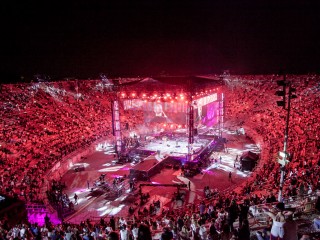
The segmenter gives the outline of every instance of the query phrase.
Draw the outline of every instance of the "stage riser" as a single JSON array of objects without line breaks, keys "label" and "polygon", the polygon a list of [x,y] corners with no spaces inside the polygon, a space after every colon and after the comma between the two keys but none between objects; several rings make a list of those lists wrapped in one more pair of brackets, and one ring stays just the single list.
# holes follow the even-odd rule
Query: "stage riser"
[{"label": "stage riser", "polygon": [[[161,172],[162,169],[169,165],[173,166],[177,166],[178,164],[180,168],[186,161],[186,156],[180,157],[172,156],[168,156],[159,162],[155,162],[155,164],[147,169],[146,169],[144,164],[143,163],[139,163],[139,164],[130,169],[130,178],[135,178],[136,180],[143,181],[149,181],[151,177]],[[208,145],[203,148],[194,159],[193,161],[201,161],[208,157],[213,151],[216,151],[216,149],[219,144],[215,141],[211,141]],[[153,160],[145,160],[151,157],[149,155],[149,157],[144,160],[147,161],[155,161]],[[152,153],[155,154],[157,153]]]},{"label": "stage riser", "polygon": [[161,172],[161,170],[167,166],[168,165],[179,165],[180,167],[182,166],[182,162],[186,160],[185,159],[168,157],[159,162],[149,169],[147,170],[140,169],[136,168],[134,169],[130,169],[130,178],[135,178],[138,180],[143,181],[147,181],[152,177],[157,174]]}]

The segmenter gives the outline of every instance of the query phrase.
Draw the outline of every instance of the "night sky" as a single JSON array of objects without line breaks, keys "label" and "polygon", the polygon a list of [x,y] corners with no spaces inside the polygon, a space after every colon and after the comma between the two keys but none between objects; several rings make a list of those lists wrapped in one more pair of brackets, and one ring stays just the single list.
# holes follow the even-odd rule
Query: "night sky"
[{"label": "night sky", "polygon": [[35,3],[27,1],[11,1],[1,1],[0,19],[1,37],[0,60],[1,58],[0,75],[1,81],[9,81],[22,75],[27,79],[38,73],[49,75],[53,78],[71,77],[86,78],[96,78],[100,73],[104,73],[109,77],[157,76],[161,74],[176,75],[189,75],[219,73],[228,68],[232,74],[243,74],[278,73],[280,69],[290,73],[320,72],[320,6],[319,1],[266,1],[260,0],[252,1],[228,0],[194,1],[161,1],[155,0],[143,1],[69,1],[43,1]]}]

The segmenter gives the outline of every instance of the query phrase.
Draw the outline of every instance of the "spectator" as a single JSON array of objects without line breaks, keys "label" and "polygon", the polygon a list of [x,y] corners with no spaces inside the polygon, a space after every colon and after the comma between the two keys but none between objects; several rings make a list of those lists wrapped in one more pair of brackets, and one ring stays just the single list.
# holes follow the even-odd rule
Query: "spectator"
[{"label": "spectator", "polygon": [[127,228],[125,224],[124,223],[121,227],[120,225],[120,240],[129,240],[129,230],[128,232]]},{"label": "spectator", "polygon": [[287,214],[287,218],[285,223],[283,227],[284,227],[284,240],[298,240],[298,227],[297,223],[293,220],[293,214],[292,212],[288,212]]},{"label": "spectator", "polygon": [[250,239],[250,232],[249,223],[247,219],[244,219],[243,222],[242,226],[239,228],[238,233],[238,240],[246,240]]},{"label": "spectator", "polygon": [[162,232],[160,240],[172,240],[173,238],[173,234],[171,230],[170,232],[170,229],[166,227],[163,229],[163,234]]},{"label": "spectator", "polygon": [[278,203],[277,207],[279,211],[277,214],[272,213],[270,210],[266,209],[264,209],[267,215],[268,215],[272,218],[273,222],[271,230],[271,235],[273,239],[278,239],[276,238],[283,239],[284,235],[285,235],[284,228],[285,221],[285,217],[283,213],[284,209],[284,204],[282,203]]},{"label": "spectator", "polygon": [[314,222],[314,227],[316,230],[320,230],[320,217],[319,216],[315,218],[314,217],[313,224]]}]

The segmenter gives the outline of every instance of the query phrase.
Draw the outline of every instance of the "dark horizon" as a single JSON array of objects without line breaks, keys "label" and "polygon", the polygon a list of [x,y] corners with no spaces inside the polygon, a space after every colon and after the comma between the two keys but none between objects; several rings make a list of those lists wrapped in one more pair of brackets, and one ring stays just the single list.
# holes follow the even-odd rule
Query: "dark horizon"
[{"label": "dark horizon", "polygon": [[61,4],[53,3],[46,5],[42,3],[32,4],[27,2],[21,3],[3,3],[1,10],[1,23],[2,27],[0,81],[9,82],[16,77],[17,82],[22,75],[27,80],[37,73],[46,74],[54,78],[72,77],[81,78],[94,78],[104,72],[109,78],[119,77],[158,76],[162,74],[175,75],[219,74],[228,69],[233,74],[268,74],[277,73],[281,70],[294,74],[319,73],[320,66],[319,15],[319,3],[315,1],[293,1],[289,2],[263,1],[256,2],[252,1],[234,1],[227,3],[223,0],[190,2],[154,1],[111,3],[94,1],[89,4],[80,1]]}]

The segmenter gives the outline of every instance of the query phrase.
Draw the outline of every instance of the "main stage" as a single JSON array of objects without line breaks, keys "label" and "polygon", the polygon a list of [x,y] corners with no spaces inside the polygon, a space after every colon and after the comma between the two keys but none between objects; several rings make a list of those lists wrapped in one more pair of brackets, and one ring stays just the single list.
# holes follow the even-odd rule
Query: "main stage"
[{"label": "main stage", "polygon": [[[224,83],[219,79],[210,79],[199,76],[167,76],[163,77],[148,78],[129,84],[119,85],[120,96],[119,101],[114,101],[112,106],[113,116],[113,129],[117,152],[123,152],[121,133],[121,124],[119,114],[119,107],[121,103],[125,112],[129,115],[139,113],[141,122],[130,123],[130,121],[126,121],[126,130],[132,130],[130,125],[134,125],[133,130],[130,134],[130,138],[134,138],[134,150],[129,152],[134,152],[129,158],[133,157],[135,164],[130,172],[130,177],[142,176],[147,179],[155,173],[162,169],[165,164],[171,164],[184,166],[185,162],[194,162],[201,161],[208,152],[212,151],[212,145],[214,141],[214,136],[210,137],[206,136],[202,137],[198,134],[205,134],[208,128],[216,126],[221,130],[223,119],[224,98],[222,90],[220,88]],[[143,154],[149,157],[134,156],[134,154]],[[218,136],[222,136],[220,130]],[[138,164],[136,159],[139,159]]]},{"label": "main stage", "polygon": [[[162,139],[158,139],[154,138],[149,140],[149,141],[142,142],[140,147],[138,147],[138,150],[145,151],[149,151],[156,152],[160,155],[165,156],[177,157],[181,158],[185,158],[188,153],[188,140],[185,136],[185,138],[181,137],[174,139],[168,139],[168,137],[162,137]],[[207,145],[209,144],[210,140],[206,139],[196,139],[195,143],[193,144],[192,145],[191,154],[194,155],[199,152]]]},{"label": "main stage", "polygon": [[188,139],[182,137],[171,139],[167,137],[162,137],[161,139],[157,138],[147,138],[150,139],[142,143],[135,151],[146,154],[147,153],[151,154],[149,156],[143,159],[138,163],[130,168],[130,177],[139,180],[149,180],[153,176],[161,171],[164,167],[169,166],[176,166],[180,168],[182,166],[188,161],[191,162],[197,162],[203,159],[207,155],[213,151],[215,146],[217,142],[214,137],[200,138],[196,138],[195,142],[192,146],[192,150],[188,151]]}]

